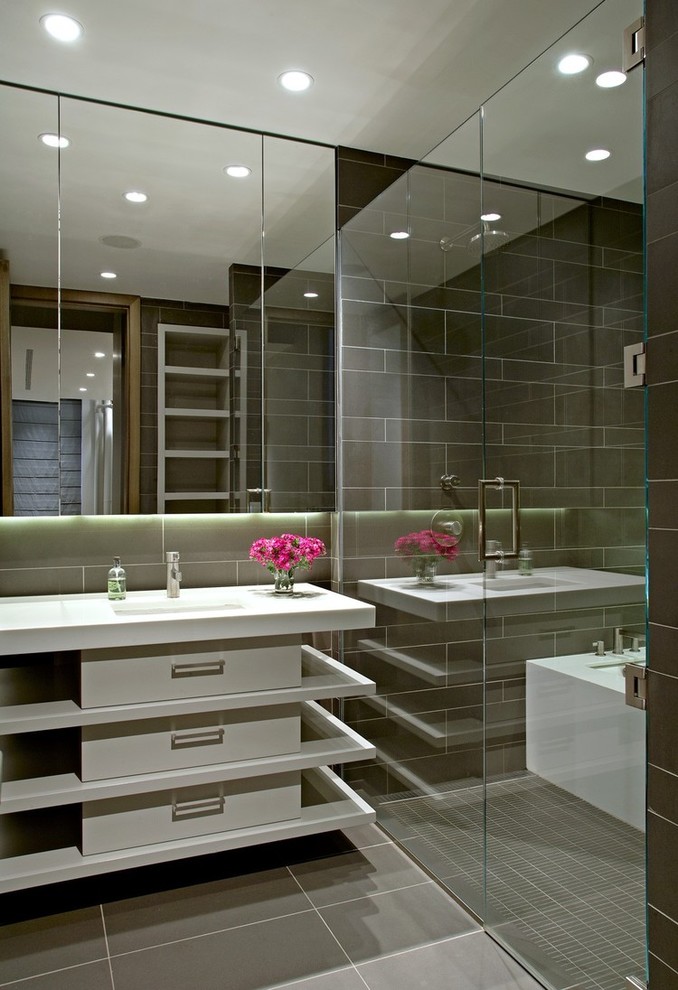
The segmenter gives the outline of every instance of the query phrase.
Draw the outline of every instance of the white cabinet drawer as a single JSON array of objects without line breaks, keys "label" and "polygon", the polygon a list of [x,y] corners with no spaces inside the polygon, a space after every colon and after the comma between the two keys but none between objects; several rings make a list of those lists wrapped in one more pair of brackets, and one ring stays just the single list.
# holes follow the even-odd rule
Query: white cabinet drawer
[{"label": "white cabinet drawer", "polygon": [[229,640],[89,650],[81,651],[81,706],[85,708],[237,693],[299,686],[301,682],[301,647],[299,638],[293,635],[242,640]]},{"label": "white cabinet drawer", "polygon": [[300,751],[301,726],[300,705],[291,704],[234,711],[139,720],[108,725],[83,726],[82,730],[81,763],[81,780],[87,781],[261,758]]},{"label": "white cabinet drawer", "polygon": [[301,776],[299,772],[289,772],[246,780],[242,780],[83,803],[82,848],[83,856],[133,847],[184,839],[209,834],[299,818],[301,814]]}]

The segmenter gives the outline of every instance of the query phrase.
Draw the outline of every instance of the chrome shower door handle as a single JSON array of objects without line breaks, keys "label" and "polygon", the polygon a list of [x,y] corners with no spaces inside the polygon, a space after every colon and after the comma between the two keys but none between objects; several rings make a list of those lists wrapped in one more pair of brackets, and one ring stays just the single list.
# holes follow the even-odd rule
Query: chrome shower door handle
[{"label": "chrome shower door handle", "polygon": [[[497,477],[493,479],[480,479],[478,483],[478,512],[479,522],[478,545],[478,557],[479,561],[488,560],[517,558],[520,550],[520,482],[516,480],[507,480],[501,477]],[[498,491],[510,490],[512,498],[511,514],[512,522],[512,547],[501,550],[497,550],[488,552],[486,536],[487,524],[487,489]]]}]

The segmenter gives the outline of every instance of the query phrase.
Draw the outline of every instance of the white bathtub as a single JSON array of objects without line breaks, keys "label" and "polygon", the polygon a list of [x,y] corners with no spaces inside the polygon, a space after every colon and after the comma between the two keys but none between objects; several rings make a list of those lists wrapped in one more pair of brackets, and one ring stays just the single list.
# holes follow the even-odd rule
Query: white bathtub
[{"label": "white bathtub", "polygon": [[527,661],[527,727],[527,769],[613,816],[639,829],[645,828],[645,777],[646,771],[645,712],[625,705],[622,667],[625,662],[644,662],[644,651],[626,652],[624,658],[609,654],[602,658],[589,654]]}]

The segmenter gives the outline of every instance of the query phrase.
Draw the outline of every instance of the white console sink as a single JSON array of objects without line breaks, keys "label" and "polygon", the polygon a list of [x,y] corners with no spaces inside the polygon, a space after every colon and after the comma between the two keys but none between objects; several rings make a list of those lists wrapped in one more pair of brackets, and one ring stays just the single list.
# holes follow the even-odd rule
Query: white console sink
[{"label": "white console sink", "polygon": [[174,641],[187,642],[296,634],[300,632],[370,628],[374,623],[374,606],[302,582],[296,586],[294,596],[274,594],[272,584],[202,588],[182,588],[179,599],[167,599],[165,590],[131,591],[125,601],[109,601],[104,594],[60,595],[8,598],[0,600],[0,631],[5,652],[18,654],[58,650],[102,648],[112,644],[134,646]]}]

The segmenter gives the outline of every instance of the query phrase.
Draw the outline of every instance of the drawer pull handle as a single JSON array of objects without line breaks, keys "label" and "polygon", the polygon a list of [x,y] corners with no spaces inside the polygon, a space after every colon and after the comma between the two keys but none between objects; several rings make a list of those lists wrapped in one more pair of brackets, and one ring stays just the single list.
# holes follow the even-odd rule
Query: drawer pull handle
[{"label": "drawer pull handle", "polygon": [[171,748],[174,749],[222,744],[224,741],[224,728],[208,730],[198,730],[192,733],[188,732],[183,734],[175,733],[171,733]]},{"label": "drawer pull handle", "polygon": [[190,818],[221,814],[223,813],[224,809],[225,800],[223,796],[216,796],[211,798],[189,800],[173,803],[172,808],[172,821],[178,821]]},{"label": "drawer pull handle", "polygon": [[171,677],[176,678],[196,676],[220,675],[224,673],[225,662],[223,659],[215,661],[199,661],[195,663],[172,663],[171,668]]}]

